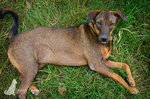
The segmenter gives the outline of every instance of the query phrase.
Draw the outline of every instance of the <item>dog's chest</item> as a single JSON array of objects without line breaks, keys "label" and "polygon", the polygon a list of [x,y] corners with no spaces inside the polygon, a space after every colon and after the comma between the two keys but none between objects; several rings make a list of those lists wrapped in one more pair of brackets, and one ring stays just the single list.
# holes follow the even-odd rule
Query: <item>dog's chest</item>
[{"label": "dog's chest", "polygon": [[100,49],[101,49],[102,59],[104,60],[108,59],[111,53],[111,49],[109,47],[101,46]]}]

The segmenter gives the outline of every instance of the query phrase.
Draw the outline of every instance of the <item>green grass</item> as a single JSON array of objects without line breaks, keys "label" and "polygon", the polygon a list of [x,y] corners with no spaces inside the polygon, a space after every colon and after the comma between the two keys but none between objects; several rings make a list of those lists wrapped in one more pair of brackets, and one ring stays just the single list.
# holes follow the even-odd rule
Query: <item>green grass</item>
[{"label": "green grass", "polygon": [[[99,99],[104,98],[115,98],[122,99],[126,98],[137,99],[135,98],[141,99],[145,98],[146,99],[150,98],[150,65],[149,67],[150,59],[150,22],[150,1],[146,0],[81,0],[28,0],[32,6],[29,10],[25,5],[25,0],[17,0],[18,2],[7,0],[1,0],[0,8],[12,8],[18,13],[19,17],[19,32],[35,27],[40,26],[61,27],[65,27],[78,25],[87,22],[87,17],[86,15],[89,10],[120,10],[128,17],[128,21],[120,21],[117,25],[117,27],[114,32],[114,38],[112,54],[110,58],[112,60],[127,63],[130,67],[134,78],[136,82],[136,87],[140,90],[140,94],[134,95],[129,94],[127,90],[116,82],[102,75],[90,70],[88,66],[78,67],[71,67],[61,66],[47,65],[39,71],[35,80],[33,83],[39,88],[41,92],[39,96],[34,96],[28,91],[26,95],[27,99],[42,99],[48,98],[67,99],[75,98],[84,99],[88,98],[92,99],[95,98]],[[18,80],[19,74],[17,70],[12,66],[7,56],[7,52],[8,46],[7,40],[8,32],[12,24],[12,18],[8,15],[2,20],[0,20],[0,95],[3,99],[8,98],[16,98],[16,96],[4,96],[3,91],[8,89],[13,79],[17,79],[17,90],[20,85],[20,81]],[[68,91],[61,96],[58,91],[59,82],[63,82]],[[125,79],[126,79],[125,71],[113,69],[112,70],[120,75]],[[121,40],[118,42],[119,38]]]}]

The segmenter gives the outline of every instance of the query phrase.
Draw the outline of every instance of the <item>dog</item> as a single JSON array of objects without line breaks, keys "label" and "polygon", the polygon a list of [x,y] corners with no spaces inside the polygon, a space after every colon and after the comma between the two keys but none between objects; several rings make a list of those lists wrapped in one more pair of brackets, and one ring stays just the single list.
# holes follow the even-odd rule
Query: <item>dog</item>
[{"label": "dog", "polygon": [[[131,74],[130,68],[126,63],[116,62],[112,61],[108,59],[111,53],[112,45],[112,34],[115,28],[117,22],[119,22],[122,18],[125,22],[128,18],[120,11],[113,11],[95,10],[89,11],[87,15],[89,21],[85,24],[82,24],[78,26],[71,27],[65,28],[43,27],[38,27],[30,29],[20,33],[17,36],[18,22],[18,18],[17,14],[13,11],[9,9],[1,9],[0,14],[1,19],[7,14],[11,14],[14,20],[11,30],[10,28],[9,38],[10,44],[8,50],[8,57],[13,66],[17,68],[20,74],[19,80],[21,80],[21,84],[19,90],[18,88],[17,94],[21,99],[25,99],[25,95],[28,88],[30,89],[33,94],[38,95],[39,91],[34,85],[30,84],[35,77],[39,69],[48,63],[58,65],[80,66],[84,65],[88,65],[90,69],[111,78],[116,81],[123,86],[132,94],[137,94],[139,91],[135,87],[135,82]],[[128,80],[128,83],[120,76],[109,69],[110,68],[117,68],[126,71],[127,76]]]}]

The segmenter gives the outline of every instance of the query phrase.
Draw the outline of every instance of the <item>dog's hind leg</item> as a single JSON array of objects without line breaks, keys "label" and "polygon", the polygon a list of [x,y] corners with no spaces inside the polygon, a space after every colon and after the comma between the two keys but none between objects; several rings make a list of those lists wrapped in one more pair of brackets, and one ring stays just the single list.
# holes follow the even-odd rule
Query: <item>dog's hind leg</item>
[{"label": "dog's hind leg", "polygon": [[14,66],[15,67],[17,68],[21,75],[21,83],[20,87],[17,92],[18,97],[22,99],[25,99],[25,95],[27,91],[27,90],[29,87],[31,83],[35,77],[37,73],[38,69],[38,64],[34,58],[33,55],[32,55],[28,53],[24,53],[24,56],[23,53],[20,51],[21,54],[17,54],[17,56],[15,51],[13,51],[13,53],[10,51],[8,51],[8,56],[11,62]]},{"label": "dog's hind leg", "polygon": [[[32,84],[30,84],[29,89],[30,90],[32,94],[36,95],[36,96],[40,94],[40,92],[37,87]],[[45,65],[43,64],[39,64],[38,66],[38,70],[39,70]],[[21,81],[22,80],[22,76],[20,74],[19,80]]]},{"label": "dog's hind leg", "polygon": [[129,67],[126,63],[116,62],[108,60],[106,61],[105,62],[106,66],[111,67],[109,68],[114,68],[121,69],[125,71],[126,71],[127,76],[128,80],[130,86],[134,87],[135,86],[135,82],[132,76],[131,71]]},{"label": "dog's hind leg", "polygon": [[[25,69],[22,73],[22,78],[20,87],[17,92],[17,95],[22,99],[26,98],[25,97],[26,92],[29,87],[31,83],[35,77],[37,73],[37,70],[36,70],[32,68],[30,68],[30,69],[26,71]],[[33,64],[32,63],[32,65],[33,65]]]},{"label": "dog's hind leg", "polygon": [[[40,92],[37,87],[32,84],[30,84],[29,89],[30,90],[32,94],[37,95],[35,96],[39,95]],[[22,81],[22,76],[20,74],[19,80]]]},{"label": "dog's hind leg", "polygon": [[[32,94],[36,95],[36,96],[40,94],[40,92],[37,87],[32,84],[30,84],[29,89],[30,90]],[[43,64],[39,64],[38,66],[38,70],[39,70],[45,65]],[[19,80],[21,81],[22,80],[22,76],[20,74]]]}]

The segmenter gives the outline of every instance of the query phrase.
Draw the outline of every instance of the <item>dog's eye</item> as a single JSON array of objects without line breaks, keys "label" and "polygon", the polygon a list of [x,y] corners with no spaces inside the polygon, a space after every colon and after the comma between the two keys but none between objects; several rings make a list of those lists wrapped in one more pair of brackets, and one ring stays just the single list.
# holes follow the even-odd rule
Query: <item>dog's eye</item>
[{"label": "dog's eye", "polygon": [[114,24],[115,23],[110,23],[110,26],[113,26]]},{"label": "dog's eye", "polygon": [[99,20],[97,23],[98,25],[102,25],[102,24]]}]

